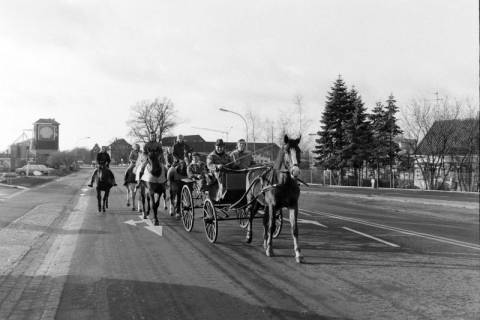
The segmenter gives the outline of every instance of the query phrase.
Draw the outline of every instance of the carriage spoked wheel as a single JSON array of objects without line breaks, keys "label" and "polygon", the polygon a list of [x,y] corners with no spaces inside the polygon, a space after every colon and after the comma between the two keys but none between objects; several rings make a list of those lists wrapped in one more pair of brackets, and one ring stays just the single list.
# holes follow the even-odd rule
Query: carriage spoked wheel
[{"label": "carriage spoked wheel", "polygon": [[249,225],[248,214],[247,210],[243,209],[238,209],[236,210],[237,216],[238,220],[239,218],[239,223],[241,228],[245,228]]},{"label": "carriage spoked wheel", "polygon": [[203,217],[206,235],[208,240],[212,243],[216,241],[218,233],[218,224],[217,217],[214,205],[210,199],[206,199],[204,203],[203,210]]},{"label": "carriage spoked wheel", "polygon": [[181,195],[181,219],[183,224],[186,231],[189,232],[193,229],[194,221],[194,205],[191,192],[188,186],[184,185],[182,188]]},{"label": "carriage spoked wheel", "polygon": [[275,224],[275,228],[273,234],[273,238],[277,238],[280,234],[282,229],[283,223],[283,212],[282,214],[283,209],[279,209],[281,210],[278,210],[275,216],[274,222]]}]

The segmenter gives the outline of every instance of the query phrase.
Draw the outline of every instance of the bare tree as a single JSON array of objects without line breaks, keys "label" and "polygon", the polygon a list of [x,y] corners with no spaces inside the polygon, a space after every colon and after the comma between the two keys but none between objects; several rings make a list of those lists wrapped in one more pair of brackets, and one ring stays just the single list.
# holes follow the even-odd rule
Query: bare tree
[{"label": "bare tree", "polygon": [[139,101],[135,105],[131,107],[131,116],[127,123],[130,128],[129,135],[139,141],[148,142],[150,132],[156,132],[158,139],[160,139],[172,129],[176,124],[176,122],[174,106],[170,99],[165,97],[161,99],[157,98],[152,101],[146,100]]},{"label": "bare tree", "polygon": [[419,142],[416,146],[413,155],[416,166],[420,171],[424,180],[426,189],[442,189],[448,176],[459,167],[463,167],[463,163],[471,158],[471,154],[476,152],[473,143],[478,137],[478,121],[473,121],[466,112],[466,106],[458,101],[451,102],[446,96],[440,104],[438,98],[435,104],[427,100],[420,101],[416,100],[407,106],[407,111],[404,115],[405,127],[407,136]]}]

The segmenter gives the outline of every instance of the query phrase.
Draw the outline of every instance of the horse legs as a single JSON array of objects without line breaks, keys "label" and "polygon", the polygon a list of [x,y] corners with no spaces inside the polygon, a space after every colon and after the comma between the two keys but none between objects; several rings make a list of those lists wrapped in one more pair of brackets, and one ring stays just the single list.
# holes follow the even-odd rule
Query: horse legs
[{"label": "horse legs", "polygon": [[152,201],[152,202],[154,217],[154,225],[157,226],[159,225],[158,214],[158,208],[160,204],[160,199],[161,201],[162,194],[159,194],[157,198],[158,199],[155,199],[155,195],[152,191],[150,194],[150,197]]},{"label": "horse legs", "polygon": [[130,188],[131,188],[130,191],[132,199],[132,211],[135,211],[135,207],[136,207],[135,203],[136,199],[136,195],[137,191],[133,188],[132,184],[129,184]]},{"label": "horse legs", "polygon": [[251,243],[252,239],[252,235],[253,221],[256,211],[257,213],[258,208],[258,204],[259,203],[255,202],[253,204],[248,207],[248,220],[249,222],[247,227],[246,242],[247,243]]},{"label": "horse legs", "polygon": [[127,196],[126,194],[127,200],[126,206],[129,207],[130,205],[130,199],[132,192],[128,183],[126,186],[127,192]]},{"label": "horse legs", "polygon": [[169,212],[170,216],[173,216],[175,214],[173,213],[175,206],[175,195],[176,191],[174,189],[173,183],[170,183],[169,191],[170,199],[170,203]]},{"label": "horse legs", "polygon": [[289,208],[289,216],[291,228],[292,238],[293,236],[294,245],[295,259],[297,263],[301,263],[305,261],[304,260],[303,256],[300,251],[300,249],[298,243],[298,227],[297,223],[298,209],[298,205],[292,208]]},{"label": "horse legs", "polygon": [[101,212],[101,203],[102,199],[101,196],[101,192],[99,188],[98,187],[96,188],[97,194],[98,210],[98,212]]},{"label": "horse legs", "polygon": [[179,184],[176,192],[175,207],[175,216],[178,220],[180,218],[180,214],[181,200],[181,192],[183,185],[181,184]]},{"label": "horse legs", "polygon": [[264,224],[264,247],[266,251],[266,255],[270,257],[274,255],[273,250],[272,244],[273,234],[274,219],[276,210],[272,204],[268,204],[268,215],[266,212],[263,220]]},{"label": "horse legs", "polygon": [[109,188],[105,191],[104,198],[104,205],[105,203],[104,211],[105,213],[105,208],[108,208],[108,203],[109,193],[110,189]]},{"label": "horse legs", "polygon": [[105,212],[108,207],[108,201],[109,193],[110,189],[107,188],[104,192],[103,201],[103,212]]}]

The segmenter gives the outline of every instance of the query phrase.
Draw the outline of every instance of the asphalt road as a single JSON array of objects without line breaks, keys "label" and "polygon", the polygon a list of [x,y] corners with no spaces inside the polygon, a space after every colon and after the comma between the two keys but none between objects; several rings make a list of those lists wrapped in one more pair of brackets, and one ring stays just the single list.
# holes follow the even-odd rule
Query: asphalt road
[{"label": "asphalt road", "polygon": [[[83,171],[31,190],[0,191],[0,319],[352,319],[478,319],[480,315],[480,256],[478,200],[461,195],[449,194],[449,198],[390,191],[386,194],[370,194],[363,191],[314,188],[305,188],[301,196],[300,243],[306,264],[295,263],[288,221],[284,223],[282,234],[274,242],[276,257],[268,258],[263,253],[261,220],[255,220],[254,239],[251,244],[244,244],[244,232],[235,221],[220,221],[218,242],[212,245],[206,240],[201,219],[197,219],[192,233],[186,233],[179,221],[160,211],[160,227],[154,227],[125,205],[125,188],[113,188],[107,213],[97,213],[95,193],[86,186],[89,170]],[[121,170],[116,170],[117,180],[121,181]]]}]

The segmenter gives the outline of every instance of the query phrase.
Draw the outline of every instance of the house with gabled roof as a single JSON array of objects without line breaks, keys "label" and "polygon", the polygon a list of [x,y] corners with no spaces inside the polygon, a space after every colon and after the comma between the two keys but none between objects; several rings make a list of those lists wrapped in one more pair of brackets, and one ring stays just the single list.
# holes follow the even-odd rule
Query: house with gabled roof
[{"label": "house with gabled roof", "polygon": [[425,136],[418,145],[414,153],[415,161],[415,168],[416,186],[427,189],[439,189],[465,191],[478,191],[479,175],[479,123],[478,119],[459,119],[435,121]]}]

